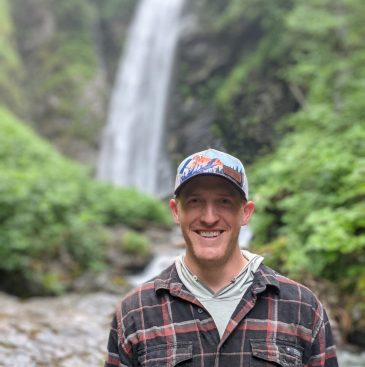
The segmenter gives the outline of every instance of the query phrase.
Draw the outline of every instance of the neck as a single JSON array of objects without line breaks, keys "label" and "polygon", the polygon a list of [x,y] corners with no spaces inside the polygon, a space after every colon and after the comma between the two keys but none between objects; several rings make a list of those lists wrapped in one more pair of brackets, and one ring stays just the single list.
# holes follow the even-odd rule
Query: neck
[{"label": "neck", "polygon": [[205,262],[201,263],[194,261],[187,255],[184,259],[185,264],[193,274],[197,276],[197,278],[209,287],[212,291],[217,292],[224,287],[236,277],[247,263],[246,257],[243,257],[239,248],[237,248],[239,253],[235,253],[235,255],[231,260],[221,264]]}]

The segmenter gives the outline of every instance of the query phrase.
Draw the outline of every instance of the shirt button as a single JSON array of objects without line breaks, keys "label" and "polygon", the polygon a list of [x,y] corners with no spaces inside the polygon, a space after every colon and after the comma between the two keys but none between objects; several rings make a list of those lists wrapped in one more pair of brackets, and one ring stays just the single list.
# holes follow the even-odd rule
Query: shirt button
[{"label": "shirt button", "polygon": [[200,315],[201,314],[204,312],[202,308],[198,308],[197,311]]}]

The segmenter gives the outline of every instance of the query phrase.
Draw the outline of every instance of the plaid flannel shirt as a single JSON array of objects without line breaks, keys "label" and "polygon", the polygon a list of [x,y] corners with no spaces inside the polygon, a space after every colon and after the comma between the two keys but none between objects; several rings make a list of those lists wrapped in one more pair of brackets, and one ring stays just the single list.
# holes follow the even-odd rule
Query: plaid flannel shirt
[{"label": "plaid flannel shirt", "polygon": [[335,348],[327,315],[322,305],[309,289],[279,274],[262,264],[255,274],[253,283],[243,296],[232,316],[222,337],[220,337],[213,319],[200,303],[185,287],[180,281],[174,263],[157,277],[135,289],[125,296],[117,307],[112,322],[108,344],[108,353],[105,367],[154,366],[183,366],[218,367],[253,366],[315,367],[319,366],[338,367]]}]

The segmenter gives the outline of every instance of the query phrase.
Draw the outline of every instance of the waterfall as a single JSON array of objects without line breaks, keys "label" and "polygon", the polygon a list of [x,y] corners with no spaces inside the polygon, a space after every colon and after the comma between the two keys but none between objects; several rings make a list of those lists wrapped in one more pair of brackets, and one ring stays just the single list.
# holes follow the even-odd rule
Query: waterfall
[{"label": "waterfall", "polygon": [[173,179],[169,161],[164,152],[163,140],[169,87],[180,26],[179,20],[184,0],[141,0],[129,31],[125,47],[118,70],[115,87],[111,99],[107,123],[103,135],[97,171],[97,178],[121,186],[131,186],[155,196],[162,197],[171,193],[173,186]]}]

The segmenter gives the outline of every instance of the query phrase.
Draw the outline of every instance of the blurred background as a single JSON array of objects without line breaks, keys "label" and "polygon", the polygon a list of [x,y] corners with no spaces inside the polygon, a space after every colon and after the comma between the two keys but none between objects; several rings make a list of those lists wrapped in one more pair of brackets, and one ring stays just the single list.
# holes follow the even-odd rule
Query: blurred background
[{"label": "blurred background", "polygon": [[329,312],[340,353],[341,366],[365,366],[365,6],[364,0],[61,0],[0,0],[0,291],[0,366],[7,366],[100,366],[106,346],[109,318],[117,299],[133,285],[158,271],[182,251],[180,238],[171,221],[167,203],[172,193],[176,165],[188,154],[211,147],[224,150],[237,156],[244,162],[249,179],[251,199],[255,201],[256,209],[249,231],[242,245],[264,255],[266,264],[307,285],[317,293]]}]

